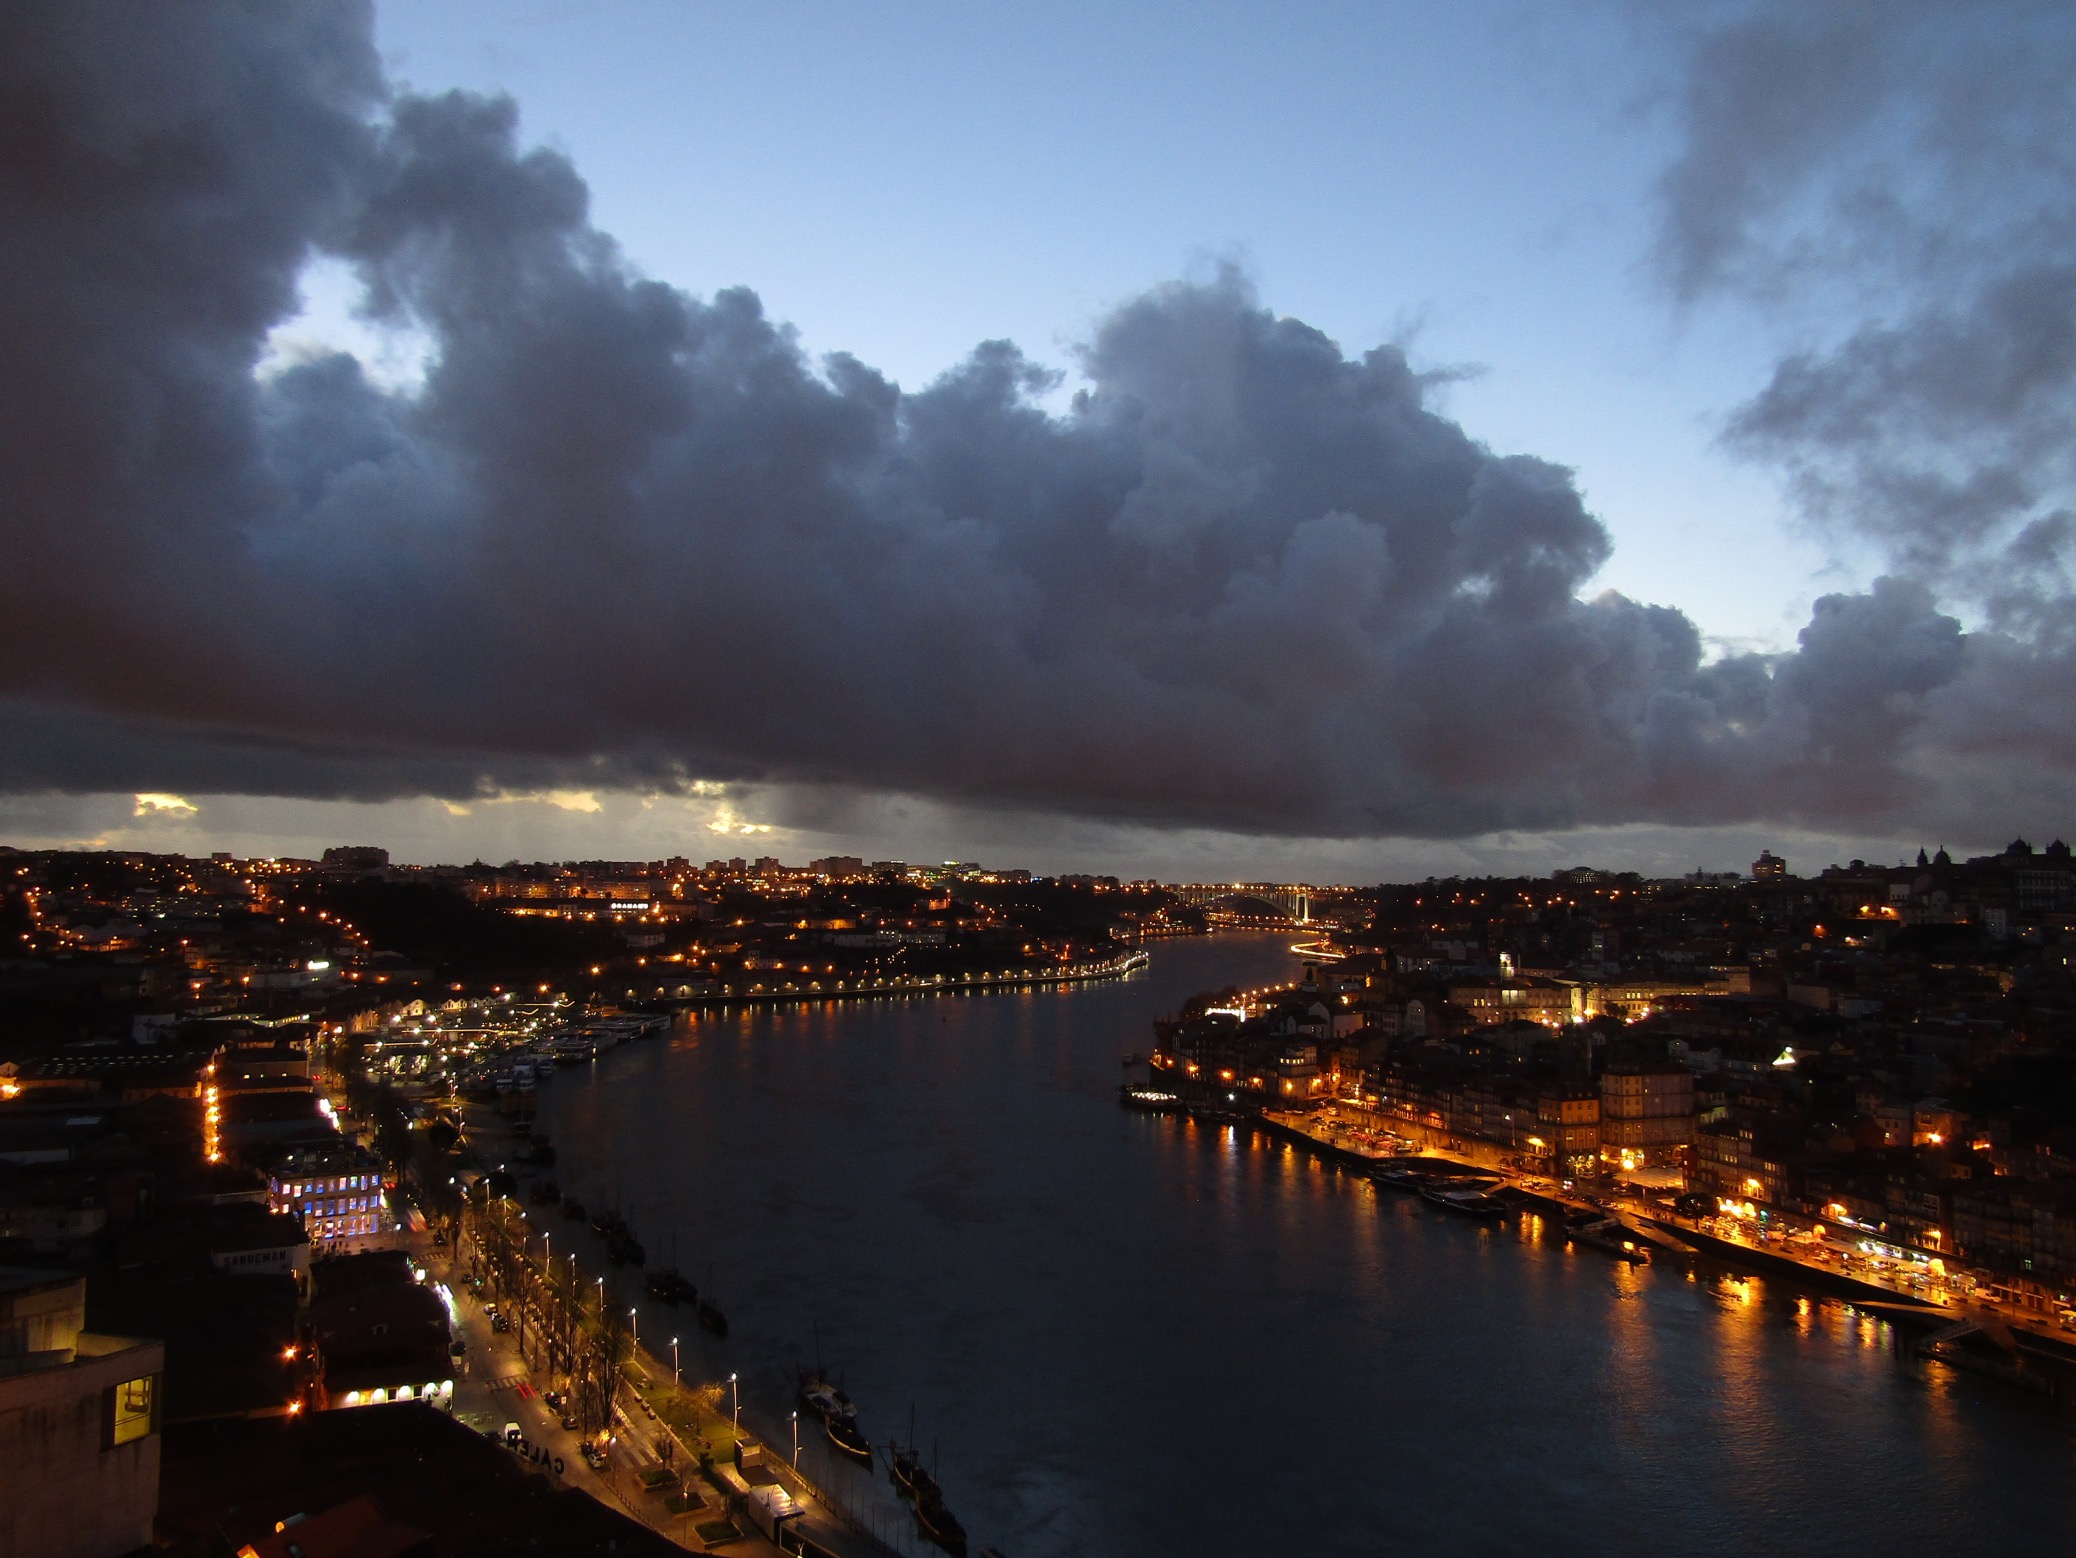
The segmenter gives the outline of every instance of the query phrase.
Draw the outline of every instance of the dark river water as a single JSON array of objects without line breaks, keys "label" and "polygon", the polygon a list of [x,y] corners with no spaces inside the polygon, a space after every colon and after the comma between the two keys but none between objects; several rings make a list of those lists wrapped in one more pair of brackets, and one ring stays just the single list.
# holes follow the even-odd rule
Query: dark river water
[{"label": "dark river water", "polygon": [[[642,1340],[683,1335],[686,1375],[741,1372],[744,1417],[784,1447],[797,1361],[841,1371],[870,1437],[907,1436],[910,1413],[972,1538],[1017,1558],[1255,1554],[1832,1554],[2069,1552],[2076,1544],[2076,1433],[2065,1410],[1993,1383],[1898,1359],[1887,1327],[1831,1303],[1664,1264],[1640,1271],[1542,1242],[1533,1228],[1479,1226],[1222,1130],[1124,1112],[1115,1100],[1121,1054],[1150,1047],[1149,1020],[1199,989],[1285,976],[1287,937],[1238,936],[1156,944],[1150,972],[1072,991],[837,1005],[682,1020],[673,1034],[559,1073],[542,1096],[564,1186],[594,1205],[617,1201],[658,1262],[671,1254],[730,1314],[730,1340],[702,1337],[686,1313],[643,1301]],[[836,1465],[805,1429],[803,1465],[902,1532],[883,1477]]]}]

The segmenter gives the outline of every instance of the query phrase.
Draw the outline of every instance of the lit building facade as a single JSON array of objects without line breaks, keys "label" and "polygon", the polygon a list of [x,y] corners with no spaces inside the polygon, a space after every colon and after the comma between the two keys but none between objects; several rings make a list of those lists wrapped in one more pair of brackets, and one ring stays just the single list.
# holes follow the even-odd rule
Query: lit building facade
[{"label": "lit building facade", "polygon": [[1695,1126],[1694,1080],[1691,1072],[1673,1063],[1611,1066],[1601,1077],[1600,1146],[1602,1160],[1612,1170],[1685,1168],[1693,1145]]},{"label": "lit building facade", "polygon": [[386,1204],[382,1175],[373,1158],[355,1148],[290,1154],[269,1174],[269,1209],[301,1218],[313,1254],[321,1255],[368,1247],[396,1230]]}]

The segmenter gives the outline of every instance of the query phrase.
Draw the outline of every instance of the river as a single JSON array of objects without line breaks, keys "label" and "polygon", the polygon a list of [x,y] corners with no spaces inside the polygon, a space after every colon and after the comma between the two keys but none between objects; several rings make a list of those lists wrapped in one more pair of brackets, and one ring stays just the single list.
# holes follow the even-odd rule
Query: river
[{"label": "river", "polygon": [[[686,1312],[641,1300],[644,1343],[682,1336],[686,1376],[740,1373],[745,1418],[785,1447],[796,1363],[821,1359],[857,1399],[867,1435],[907,1437],[910,1414],[968,1531],[1014,1558],[1405,1554],[1864,1554],[2067,1550],[2076,1524],[2076,1436],[2065,1410],[1989,1381],[1898,1360],[1886,1324],[1778,1289],[1546,1245],[1530,1229],[1479,1227],[1230,1132],[1125,1112],[1114,1102],[1121,1054],[1150,1047],[1150,1019],[1199,989],[1288,977],[1287,937],[1251,935],[1157,943],[1146,973],[1075,989],[764,1010],[681,1019],[671,1035],[557,1074],[541,1099],[563,1186],[593,1205],[618,1203],[659,1263],[671,1256],[729,1312],[730,1339],[703,1337]],[[835,1465],[803,1423],[804,1465],[900,1530],[883,1478]]]}]

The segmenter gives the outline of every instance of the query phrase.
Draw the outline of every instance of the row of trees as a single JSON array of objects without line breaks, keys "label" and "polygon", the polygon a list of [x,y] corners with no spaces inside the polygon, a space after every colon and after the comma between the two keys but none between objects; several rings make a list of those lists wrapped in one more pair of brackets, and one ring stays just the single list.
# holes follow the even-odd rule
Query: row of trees
[{"label": "row of trees", "polygon": [[358,1036],[344,1036],[328,1055],[342,1079],[350,1113],[372,1125],[376,1149],[438,1233],[453,1243],[457,1263],[509,1320],[520,1348],[568,1397],[582,1433],[589,1437],[608,1431],[633,1341],[628,1314],[608,1301],[602,1280],[585,1280],[573,1256],[552,1261],[546,1239],[535,1239],[523,1213],[511,1198],[517,1184],[503,1172],[478,1175],[466,1193],[462,1184],[469,1167],[459,1149],[458,1132],[446,1121],[414,1122],[404,1097],[371,1074]]},{"label": "row of trees", "polygon": [[521,1350],[568,1394],[581,1432],[590,1437],[609,1429],[625,1365],[634,1352],[628,1314],[608,1300],[602,1280],[584,1278],[574,1258],[552,1259],[545,1242],[532,1239],[524,1214],[506,1197],[496,1193],[486,1178],[466,1203],[462,1221],[466,1268],[509,1319]]}]

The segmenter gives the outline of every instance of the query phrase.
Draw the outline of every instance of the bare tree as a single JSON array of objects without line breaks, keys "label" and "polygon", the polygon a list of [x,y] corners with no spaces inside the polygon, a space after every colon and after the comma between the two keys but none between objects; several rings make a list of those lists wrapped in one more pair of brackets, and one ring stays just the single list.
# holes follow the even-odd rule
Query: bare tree
[{"label": "bare tree", "polygon": [[604,1303],[595,1328],[588,1335],[583,1360],[583,1415],[587,1432],[595,1433],[609,1430],[622,1376],[622,1368],[631,1350],[630,1336],[624,1316]]}]

